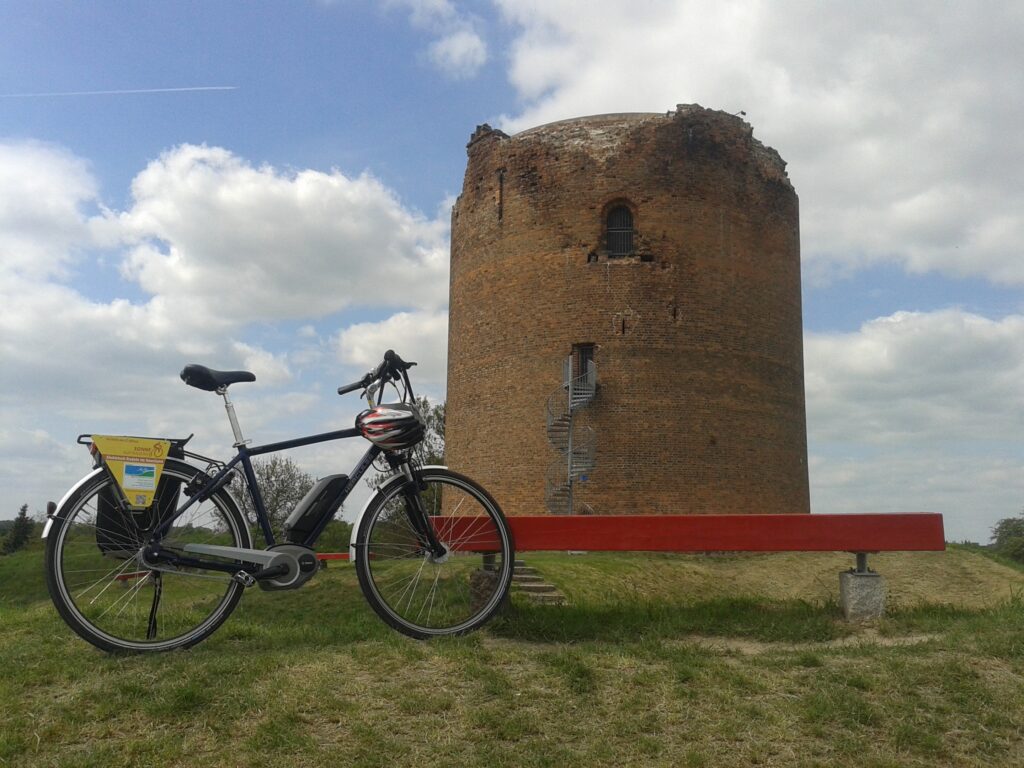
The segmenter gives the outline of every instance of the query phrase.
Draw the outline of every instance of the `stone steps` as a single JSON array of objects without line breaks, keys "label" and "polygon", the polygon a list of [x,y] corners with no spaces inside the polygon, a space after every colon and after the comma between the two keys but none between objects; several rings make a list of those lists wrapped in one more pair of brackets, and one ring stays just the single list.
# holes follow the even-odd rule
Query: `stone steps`
[{"label": "stone steps", "polygon": [[566,598],[555,585],[546,582],[537,569],[527,565],[524,561],[516,559],[514,566],[512,584],[512,590],[529,598],[531,602],[542,604],[555,604],[560,605],[566,603]]},{"label": "stone steps", "polygon": [[518,591],[534,594],[548,593],[549,594],[559,592],[553,584],[541,582],[536,583],[518,583],[517,586]]},{"label": "stone steps", "polygon": [[531,602],[538,604],[564,605],[567,602],[565,596],[560,593],[555,594],[533,594],[529,595]]},{"label": "stone steps", "polygon": [[519,574],[514,576],[514,583],[523,585],[533,583],[540,583],[544,581],[543,575],[535,574]]}]

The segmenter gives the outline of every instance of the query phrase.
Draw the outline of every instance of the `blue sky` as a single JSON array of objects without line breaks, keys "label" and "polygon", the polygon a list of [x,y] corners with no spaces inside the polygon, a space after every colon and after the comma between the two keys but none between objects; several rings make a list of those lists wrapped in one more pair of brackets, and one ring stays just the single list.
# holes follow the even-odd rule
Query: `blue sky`
[{"label": "blue sky", "polygon": [[[231,439],[214,398],[183,386],[176,377],[185,361],[256,370],[258,383],[234,394],[245,429],[260,442],[349,424],[359,405],[333,395],[333,387],[363,372],[387,346],[420,360],[423,391],[443,398],[449,210],[462,182],[466,140],[485,121],[510,133],[556,119],[607,112],[668,110],[684,102],[745,114],[757,137],[780,152],[800,196],[812,506],[818,512],[929,510],[945,513],[949,538],[985,540],[992,523],[1024,507],[1024,295],[1022,150],[1024,17],[1017,2],[873,2],[851,5],[663,0],[630,4],[560,0],[295,1],[142,3],[0,2],[0,374],[0,517],[12,517],[23,502],[39,510],[89,466],[74,438],[80,432],[187,434],[204,450],[224,456]],[[349,463],[362,448],[348,445],[301,450],[293,457],[316,475]]]},{"label": "blue sky", "polygon": [[[499,60],[482,64],[470,80],[446,76],[429,62],[430,33],[411,23],[407,6],[354,2],[272,2],[260,3],[192,2],[127,5],[57,2],[5,3],[0,60],[4,93],[37,93],[203,86],[235,86],[234,92],[6,99],[0,126],[5,134],[58,142],[91,161],[112,202],[123,202],[132,178],[157,152],[185,142],[224,146],[253,162],[298,168],[339,168],[355,173],[368,168],[411,205],[433,212],[442,194],[459,192],[465,141],[475,122],[500,113],[516,102]],[[499,24],[478,24],[501,33]]]}]

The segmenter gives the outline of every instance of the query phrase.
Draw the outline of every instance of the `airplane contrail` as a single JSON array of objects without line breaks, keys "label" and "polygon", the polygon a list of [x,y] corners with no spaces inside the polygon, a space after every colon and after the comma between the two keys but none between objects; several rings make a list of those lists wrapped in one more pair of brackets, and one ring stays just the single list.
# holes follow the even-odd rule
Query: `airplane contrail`
[{"label": "airplane contrail", "polygon": [[210,91],[221,91],[236,90],[238,86],[192,86],[186,87],[135,89],[104,90],[86,91],[25,93],[16,93],[0,94],[0,98],[28,98],[51,97],[87,96],[104,95],[122,95]]}]

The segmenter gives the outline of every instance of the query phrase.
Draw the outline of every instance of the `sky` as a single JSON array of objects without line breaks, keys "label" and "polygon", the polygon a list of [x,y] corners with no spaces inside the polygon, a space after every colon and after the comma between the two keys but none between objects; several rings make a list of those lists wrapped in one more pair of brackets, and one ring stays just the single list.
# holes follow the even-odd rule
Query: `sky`
[{"label": "sky", "polygon": [[[14,517],[23,502],[40,511],[91,466],[87,452],[74,442],[80,433],[188,436],[199,451],[226,459],[233,440],[218,397],[184,386],[177,375],[186,362],[255,371],[258,381],[231,389],[245,435],[259,443],[350,426],[361,405],[334,392],[373,366],[387,347],[418,361],[413,383],[433,400],[444,399],[450,208],[461,188],[468,137],[484,121],[511,133],[558,119],[612,112],[662,112],[685,102],[745,115],[757,138],[781,153],[800,199],[811,510],[821,513],[930,511],[944,514],[947,539],[987,542],[993,524],[1024,509],[1024,98],[1024,3],[892,0],[844,3],[654,0],[489,0],[266,0],[259,2],[92,3],[0,0],[0,518]],[[315,476],[346,470],[363,451],[359,440],[298,449],[290,457]]]}]

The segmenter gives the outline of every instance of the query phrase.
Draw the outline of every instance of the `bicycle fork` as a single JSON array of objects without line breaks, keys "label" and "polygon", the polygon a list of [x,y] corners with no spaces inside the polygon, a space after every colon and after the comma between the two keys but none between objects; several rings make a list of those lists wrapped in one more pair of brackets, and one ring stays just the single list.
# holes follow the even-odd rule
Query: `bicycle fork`
[{"label": "bicycle fork", "polygon": [[421,546],[430,553],[433,558],[440,559],[446,556],[449,551],[438,539],[428,513],[423,504],[421,492],[427,488],[419,477],[418,473],[414,473],[409,463],[405,462],[401,465],[401,470],[406,479],[402,493],[405,500],[405,512],[410,524],[418,539]]}]

